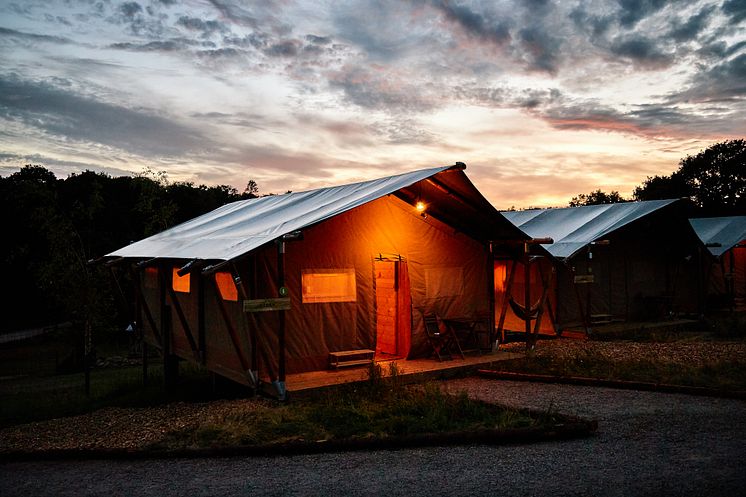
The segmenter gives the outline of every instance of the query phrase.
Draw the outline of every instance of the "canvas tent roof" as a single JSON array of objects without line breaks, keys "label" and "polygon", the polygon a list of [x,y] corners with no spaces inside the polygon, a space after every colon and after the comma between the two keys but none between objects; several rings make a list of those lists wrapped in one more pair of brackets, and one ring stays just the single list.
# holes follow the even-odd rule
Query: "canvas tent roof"
[{"label": "canvas tent roof", "polygon": [[519,228],[527,235],[533,238],[551,237],[555,243],[543,246],[552,256],[563,259],[571,257],[581,249],[592,242],[599,240],[616,230],[677,201],[678,200],[656,200],[654,201],[632,202],[551,209],[535,209],[520,211],[509,211],[503,212],[506,218]]},{"label": "canvas tent roof", "polygon": [[464,165],[456,165],[426,169],[369,181],[307,191],[263,197],[230,203],[196,218],[110,253],[106,257],[163,258],[229,260],[255,249],[284,235],[310,226],[387,195],[393,194],[413,204],[420,197],[428,202],[428,213],[446,222],[458,222],[457,227],[468,235],[485,242],[502,238],[523,238],[522,234],[503,218],[472,184],[463,172]]},{"label": "canvas tent roof", "polygon": [[689,219],[689,221],[700,240],[705,244],[712,255],[716,257],[719,257],[742,241],[746,239],[746,216],[732,216],[728,217],[702,218]]}]

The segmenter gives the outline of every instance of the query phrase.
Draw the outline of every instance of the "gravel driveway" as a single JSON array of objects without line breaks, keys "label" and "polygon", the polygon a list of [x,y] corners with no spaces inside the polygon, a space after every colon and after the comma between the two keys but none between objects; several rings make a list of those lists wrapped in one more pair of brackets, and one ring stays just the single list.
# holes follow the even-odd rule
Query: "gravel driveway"
[{"label": "gravel driveway", "polygon": [[365,495],[407,496],[470,495],[552,495],[624,496],[637,495],[746,496],[746,401],[561,385],[543,385],[469,378],[445,383],[447,389],[468,391],[473,396],[518,406],[559,411],[599,419],[599,434],[593,438],[522,446],[474,446],[298,456],[294,457],[185,460],[46,462],[0,464],[0,496],[72,495],[160,495],[315,495],[332,496]]}]

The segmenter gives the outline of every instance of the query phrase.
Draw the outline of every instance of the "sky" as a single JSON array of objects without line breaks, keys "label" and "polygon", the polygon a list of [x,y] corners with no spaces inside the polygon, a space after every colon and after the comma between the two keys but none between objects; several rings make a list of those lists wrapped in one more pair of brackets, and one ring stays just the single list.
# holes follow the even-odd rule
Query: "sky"
[{"label": "sky", "polygon": [[453,1],[435,0],[359,1],[107,0],[0,0],[0,175],[9,175],[27,163],[42,164],[60,177],[88,169],[118,175],[164,170],[170,181],[234,185],[240,192],[252,178],[262,193],[283,193],[370,179],[418,169],[465,162],[467,175],[497,208],[566,205],[572,196],[600,189],[628,195],[649,176],[673,173],[681,159],[719,141],[746,137],[746,1],[596,0]]}]

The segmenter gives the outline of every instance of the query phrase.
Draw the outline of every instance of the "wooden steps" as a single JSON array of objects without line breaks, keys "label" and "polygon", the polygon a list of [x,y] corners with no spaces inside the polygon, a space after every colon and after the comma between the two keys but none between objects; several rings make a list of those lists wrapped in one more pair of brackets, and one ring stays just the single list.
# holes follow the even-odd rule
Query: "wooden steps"
[{"label": "wooden steps", "polygon": [[613,316],[610,314],[590,314],[590,324],[607,324],[613,322]]},{"label": "wooden steps", "polygon": [[329,353],[329,364],[331,369],[337,369],[341,368],[368,365],[373,362],[375,351],[367,349],[360,349],[356,350],[352,350],[332,352]]}]

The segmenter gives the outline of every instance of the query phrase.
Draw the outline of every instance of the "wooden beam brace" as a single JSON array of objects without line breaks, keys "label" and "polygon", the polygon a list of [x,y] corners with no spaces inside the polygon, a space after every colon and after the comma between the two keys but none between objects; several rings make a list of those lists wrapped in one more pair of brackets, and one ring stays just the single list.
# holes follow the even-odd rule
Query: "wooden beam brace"
[{"label": "wooden beam brace", "polygon": [[119,302],[120,311],[124,311],[124,314],[129,316],[130,320],[134,310],[130,307],[130,302],[125,295],[120,284],[118,276],[113,266],[107,266],[112,279],[115,285],[117,292],[116,291],[117,298],[118,304]]},{"label": "wooden beam brace", "polygon": [[[573,283],[573,286],[581,316],[582,321],[586,332],[586,336],[590,334],[590,326],[589,317],[586,312],[582,303],[582,298],[577,284]],[[573,276],[573,281],[574,279],[575,273],[574,269],[571,273]]]},{"label": "wooden beam brace", "polygon": [[508,275],[503,300],[501,307],[501,312],[498,324],[497,333],[500,334],[501,343],[505,342],[504,324],[506,317],[509,300],[511,295],[514,276],[515,271],[516,261],[512,259]]},{"label": "wooden beam brace", "polygon": [[242,351],[238,335],[226,308],[225,303],[220,295],[219,289],[216,281],[213,279],[215,290],[214,294],[220,313],[229,335],[235,353],[241,365],[242,369],[249,379],[251,381],[255,383],[256,381],[250,373],[251,369],[248,361],[245,357]]},{"label": "wooden beam brace", "polygon": [[146,299],[142,291],[141,285],[141,281],[139,277],[139,273],[133,269],[132,272],[133,278],[133,282],[141,308],[153,332],[153,334],[159,347],[162,348],[163,344],[162,334],[160,333],[159,328],[156,324]]},{"label": "wooden beam brace", "polygon": [[546,303],[548,303],[547,297],[553,274],[550,273],[548,281],[544,278],[543,273],[539,265],[539,271],[543,285],[542,294],[540,299],[538,312],[536,320],[534,327],[534,334],[538,336],[538,332],[539,333],[545,306]]},{"label": "wooden beam brace", "polygon": [[172,287],[168,284],[167,289],[170,301],[176,312],[180,322],[195,358],[199,362],[201,362],[200,351],[191,331],[189,324],[184,314],[175,292]]}]

